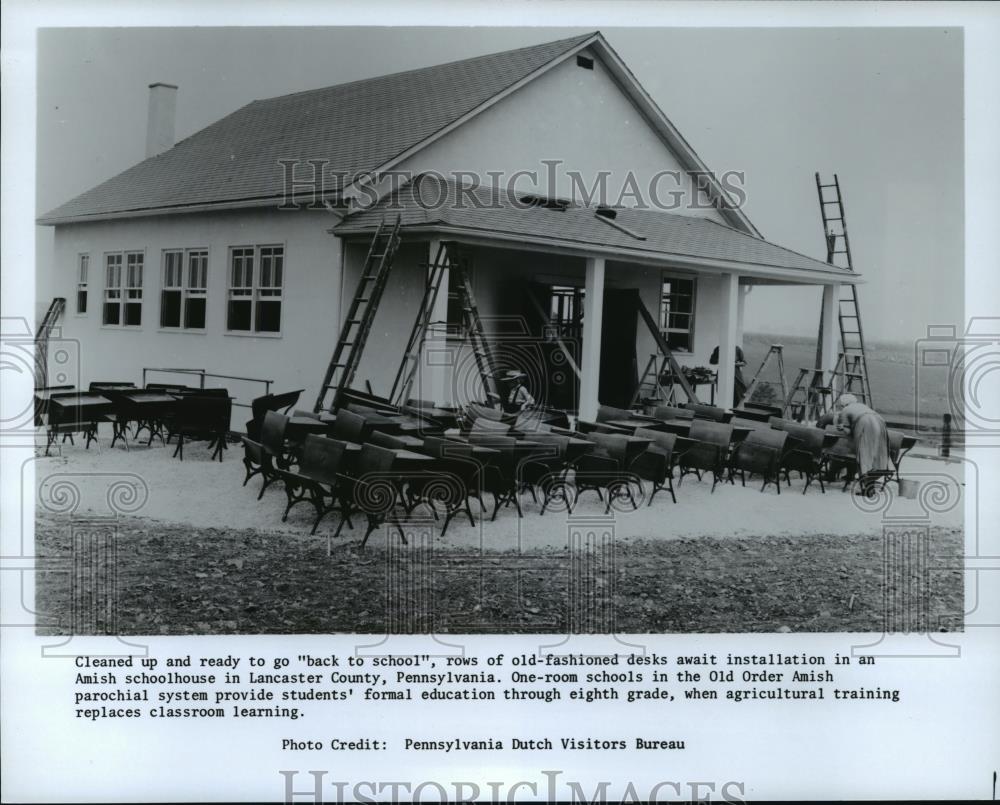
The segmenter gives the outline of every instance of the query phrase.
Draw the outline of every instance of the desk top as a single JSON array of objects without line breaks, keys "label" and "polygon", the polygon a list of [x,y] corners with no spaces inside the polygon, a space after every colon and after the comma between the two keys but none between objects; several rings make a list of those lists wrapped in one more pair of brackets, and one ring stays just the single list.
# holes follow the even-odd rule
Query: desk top
[{"label": "desk top", "polygon": [[134,403],[139,404],[168,403],[177,403],[179,398],[173,395],[159,392],[143,392],[135,394],[127,394],[125,398]]},{"label": "desk top", "polygon": [[74,394],[72,392],[69,396],[63,397],[50,398],[50,404],[65,406],[88,406],[110,404],[111,400],[98,394],[84,393]]},{"label": "desk top", "polygon": [[325,430],[328,423],[321,419],[299,415],[301,416],[291,416],[286,424],[297,426],[313,426]]}]

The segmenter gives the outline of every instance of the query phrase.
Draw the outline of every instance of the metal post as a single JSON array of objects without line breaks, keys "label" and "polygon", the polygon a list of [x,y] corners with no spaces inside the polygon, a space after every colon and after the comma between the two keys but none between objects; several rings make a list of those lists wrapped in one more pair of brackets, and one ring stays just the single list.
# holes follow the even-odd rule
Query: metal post
[{"label": "metal post", "polygon": [[952,434],[951,425],[952,417],[950,413],[945,413],[943,417],[942,438],[940,450],[940,455],[945,458],[950,457],[950,453],[952,444]]}]

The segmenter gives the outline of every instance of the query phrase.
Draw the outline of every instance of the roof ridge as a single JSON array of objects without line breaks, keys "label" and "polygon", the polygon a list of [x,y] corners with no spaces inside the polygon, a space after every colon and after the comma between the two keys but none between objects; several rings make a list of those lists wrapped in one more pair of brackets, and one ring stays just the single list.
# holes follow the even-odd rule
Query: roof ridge
[{"label": "roof ridge", "polygon": [[458,59],[446,62],[431,64],[390,73],[386,73],[331,85],[252,100],[246,106],[262,103],[340,88],[343,88],[378,80],[398,77],[427,70],[452,66],[464,63],[470,63],[502,55],[512,54],[533,49],[565,44],[567,50],[574,45],[598,35],[601,31],[595,30],[588,33],[563,39],[550,41]]}]

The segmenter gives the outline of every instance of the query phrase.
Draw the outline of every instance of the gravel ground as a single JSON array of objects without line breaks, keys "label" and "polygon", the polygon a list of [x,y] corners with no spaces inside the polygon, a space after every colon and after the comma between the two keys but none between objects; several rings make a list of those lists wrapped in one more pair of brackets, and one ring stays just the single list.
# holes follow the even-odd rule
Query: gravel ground
[{"label": "gravel ground", "polygon": [[[958,529],[935,528],[928,533],[929,573],[914,567],[885,567],[883,556],[894,543],[873,535],[679,539],[668,541],[633,540],[608,547],[547,548],[527,554],[459,551],[433,546],[398,550],[380,534],[363,553],[352,543],[342,543],[327,557],[324,540],[244,529],[201,529],[125,517],[118,523],[115,557],[117,576],[117,634],[387,633],[458,633],[675,632],[882,631],[887,599],[898,616],[900,590],[921,590],[928,619],[917,628],[938,631],[960,628],[963,608],[962,535]],[[50,625],[39,633],[66,634],[73,594],[67,560],[73,555],[70,523],[66,517],[44,517],[37,523],[36,542],[41,561],[35,608]],[[105,580],[105,561],[77,574],[76,600],[93,602],[93,573]]]}]

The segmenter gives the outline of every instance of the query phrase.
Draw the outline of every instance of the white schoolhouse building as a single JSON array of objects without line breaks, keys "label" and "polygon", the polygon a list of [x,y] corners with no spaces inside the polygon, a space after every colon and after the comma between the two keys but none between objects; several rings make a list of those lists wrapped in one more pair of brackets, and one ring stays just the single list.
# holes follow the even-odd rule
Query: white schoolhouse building
[{"label": "white schoolhouse building", "polygon": [[[528,374],[533,394],[591,417],[599,403],[626,405],[656,344],[634,302],[641,298],[682,365],[706,365],[714,348],[731,357],[740,341],[745,290],[760,284],[822,285],[826,321],[833,321],[841,284],[858,282],[858,275],[765,241],[599,32],[564,40],[250,103],[181,142],[173,143],[176,86],[152,84],[146,160],[40,217],[39,223],[55,227],[56,295],[66,299],[61,335],[81,341],[81,386],[93,380],[140,380],[144,369],[181,368],[274,381],[272,392],[304,388],[304,408],[316,397],[376,225],[401,215],[403,239],[354,384],[385,396],[396,374],[438,243],[457,243],[469,260],[472,283],[484,325]],[[463,344],[459,313],[442,292],[413,396],[445,403],[464,401]],[[722,360],[716,398],[724,403],[734,395],[734,362]],[[264,391],[258,383],[220,379],[243,403]],[[836,328],[826,327],[823,368],[832,369],[837,359]],[[147,380],[191,382],[191,377],[151,372]],[[605,191],[587,199],[580,193],[603,184]]]}]

